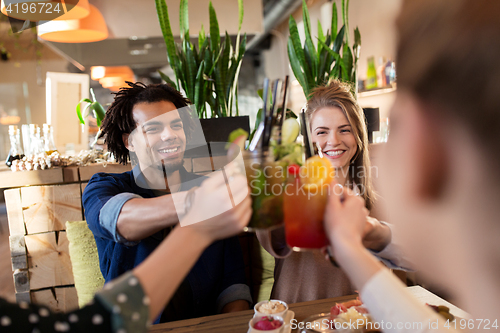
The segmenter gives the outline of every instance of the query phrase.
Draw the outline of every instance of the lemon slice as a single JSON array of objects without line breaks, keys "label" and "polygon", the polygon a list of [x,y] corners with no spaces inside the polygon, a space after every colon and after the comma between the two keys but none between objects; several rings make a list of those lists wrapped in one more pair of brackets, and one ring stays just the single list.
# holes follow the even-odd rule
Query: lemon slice
[{"label": "lemon slice", "polygon": [[289,144],[295,142],[299,134],[300,130],[300,126],[296,119],[292,118],[289,118],[284,121],[282,128],[282,144]]},{"label": "lemon slice", "polygon": [[304,185],[304,189],[308,191],[317,190],[321,187],[331,183],[333,181],[335,174],[335,168],[332,166],[330,161],[326,158],[318,156],[314,156],[308,159],[307,159],[303,167],[304,172],[303,170],[300,174],[301,180]]}]

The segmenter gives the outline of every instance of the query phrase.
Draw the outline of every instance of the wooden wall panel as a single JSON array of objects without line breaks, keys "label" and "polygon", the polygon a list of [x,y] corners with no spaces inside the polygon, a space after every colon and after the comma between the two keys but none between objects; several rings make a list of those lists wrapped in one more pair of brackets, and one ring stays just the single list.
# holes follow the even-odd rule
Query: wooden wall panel
[{"label": "wooden wall panel", "polygon": [[75,287],[56,287],[52,288],[34,291],[31,292],[31,299],[32,303],[46,306],[55,312],[67,312],[72,311],[78,308],[78,299]]},{"label": "wooden wall panel", "polygon": [[25,236],[26,245],[28,253],[28,263],[30,279],[30,288],[31,290],[49,287],[74,284],[72,269],[69,253],[68,245],[68,241],[66,236],[66,232],[53,232],[30,235]]},{"label": "wooden wall panel", "polygon": [[29,234],[60,230],[65,230],[65,221],[79,220],[83,220],[81,204],[80,184],[68,184],[70,185],[50,186],[37,186],[21,188],[21,198],[23,209],[23,214],[27,232]]}]

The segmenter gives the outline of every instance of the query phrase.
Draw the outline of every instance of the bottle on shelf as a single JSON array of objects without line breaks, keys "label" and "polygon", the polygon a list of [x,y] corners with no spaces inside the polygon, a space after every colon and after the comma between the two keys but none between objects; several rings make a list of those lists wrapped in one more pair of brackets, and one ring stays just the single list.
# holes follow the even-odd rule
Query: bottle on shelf
[{"label": "bottle on shelf", "polygon": [[378,87],[384,87],[388,85],[387,81],[386,80],[385,69],[386,65],[386,61],[385,57],[380,57],[378,58],[377,75],[377,83]]},{"label": "bottle on shelf", "polygon": [[43,135],[44,149],[45,153],[49,156],[53,153],[57,151],[57,149],[54,143],[53,132],[53,128],[51,125],[47,124],[43,124]]},{"label": "bottle on shelf", "polygon": [[20,131],[17,126],[13,125],[10,125],[8,130],[9,134],[10,142],[11,147],[7,158],[5,163],[9,167],[11,167],[13,161],[16,160],[20,160],[24,157],[23,150],[21,146],[20,137]]},{"label": "bottle on shelf", "polygon": [[43,142],[41,137],[40,128],[38,125],[34,124],[30,124],[29,126],[30,132],[30,151],[28,155],[34,157],[39,154],[44,152],[44,147]]},{"label": "bottle on shelf", "polygon": [[391,60],[388,60],[385,66],[385,76],[387,84],[392,86],[395,83],[396,79],[396,75],[395,62]]},{"label": "bottle on shelf", "polygon": [[368,58],[367,79],[366,77],[365,88],[367,90],[374,89],[378,87],[377,82],[377,70],[376,72],[374,57],[372,56]]}]

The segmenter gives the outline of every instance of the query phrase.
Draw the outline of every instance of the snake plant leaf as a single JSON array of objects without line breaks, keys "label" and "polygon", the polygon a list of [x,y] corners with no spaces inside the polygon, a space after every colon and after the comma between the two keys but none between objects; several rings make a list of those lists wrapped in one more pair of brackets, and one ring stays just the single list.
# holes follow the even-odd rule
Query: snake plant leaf
[{"label": "snake plant leaf", "polygon": [[340,30],[338,33],[334,42],[332,50],[336,53],[339,54],[341,46],[342,46],[343,42],[345,29],[345,24]]},{"label": "snake plant leaf", "polygon": [[193,48],[190,42],[187,42],[188,46],[187,46],[185,51],[186,57],[186,61],[187,73],[186,77],[187,81],[187,86],[189,90],[189,92],[188,96],[190,100],[194,100],[195,81],[196,83],[197,68],[196,61],[193,52]]},{"label": "snake plant leaf", "polygon": [[291,41],[293,49],[294,49],[294,53],[296,56],[296,58],[300,67],[305,68],[305,58],[301,43],[300,38],[298,31],[297,26],[295,19],[291,16],[290,15],[289,22],[289,30],[290,34],[289,41]]},{"label": "snake plant leaf", "polygon": [[[325,35],[324,35],[320,20],[317,21],[318,29],[318,37],[316,37],[324,42],[325,42]],[[317,46],[317,51],[318,63],[320,62],[322,50],[322,46],[323,45],[319,44]],[[319,73],[321,73],[320,71]]]},{"label": "snake plant leaf", "polygon": [[296,54],[295,51],[292,40],[293,39],[289,38],[287,46],[289,59],[292,70],[295,76],[302,88],[306,97],[309,95],[309,91],[308,84],[305,79],[304,74],[302,71],[300,63]]},{"label": "snake plant leaf", "polygon": [[[349,3],[349,0],[342,0],[342,12],[343,24],[345,27],[347,32],[349,31],[348,24],[348,20],[347,16]],[[347,33],[346,35],[345,33],[345,38],[346,42],[345,42],[349,47],[349,33]]]},{"label": "snake plant leaf", "polygon": [[320,73],[320,74],[317,79],[317,85],[321,85],[325,83],[325,73],[329,73],[329,69],[327,72],[327,62],[329,55],[327,51],[323,49],[323,45],[327,45],[325,44],[318,43],[318,50],[321,46],[322,50],[321,58],[319,62],[319,66],[318,73]]},{"label": "snake plant leaf", "polygon": [[195,82],[194,99],[193,101],[195,105],[197,112],[198,112],[202,111],[202,107],[200,99],[200,97],[202,93],[202,88],[204,81],[202,78],[204,69],[204,61],[202,61],[199,66],[198,71],[195,78]]},{"label": "snake plant leaf", "polygon": [[240,69],[241,71],[242,60],[245,52],[247,36],[245,32],[242,41],[239,47],[238,54],[236,60],[237,64],[238,64],[235,75],[232,79],[233,83],[233,91],[232,95],[235,99],[236,115],[237,117],[239,114],[239,109],[237,95],[238,97],[238,82],[236,78],[239,77]]},{"label": "snake plant leaf", "polygon": [[[347,70],[343,61],[339,54],[335,52],[331,49],[326,47],[326,45],[323,45],[327,51],[328,53],[332,55],[336,62],[336,63],[330,74],[330,78],[333,77],[339,77],[333,75],[337,65],[340,66],[342,72],[342,76],[343,78],[348,76],[347,74]],[[318,40],[318,43],[320,43],[324,44],[324,42]]]},{"label": "snake plant leaf", "polygon": [[360,46],[361,44],[361,37],[360,32],[358,27],[356,27],[354,31],[354,45],[356,45]]},{"label": "snake plant leaf", "polygon": [[[207,47],[204,55],[205,69],[205,74],[208,76],[210,76],[213,69],[213,61],[211,52],[208,46]],[[206,39],[205,42],[206,44],[208,41],[208,39]]]},{"label": "snake plant leaf", "polygon": [[198,45],[199,49],[201,49],[206,39],[205,32],[203,24],[202,24],[199,32],[198,41]]},{"label": "snake plant leaf", "polygon": [[171,86],[175,89],[177,90],[177,86],[174,81],[173,81],[164,73],[162,71],[158,70],[158,72],[161,78]]},{"label": "snake plant leaf", "polygon": [[351,50],[349,46],[345,43],[343,47],[343,55],[342,60],[346,69],[347,75],[344,79],[346,81],[354,81],[352,77],[353,63],[353,59]]},{"label": "snake plant leaf", "polygon": [[228,71],[227,72],[227,78],[225,84],[225,92],[226,96],[230,96],[231,92],[234,88],[233,84],[236,73],[240,64],[237,60],[238,59],[233,58],[231,65]]},{"label": "snake plant leaf", "polygon": [[231,50],[231,40],[227,32],[227,30],[225,34],[224,48],[221,60],[220,61],[221,75],[223,87],[227,86],[226,85],[226,77],[228,73],[228,69],[229,65]]},{"label": "snake plant leaf", "polygon": [[212,51],[218,51],[220,46],[220,37],[219,26],[215,10],[213,6],[211,1],[210,0],[209,7],[210,29],[210,33],[211,47]]},{"label": "snake plant leaf", "polygon": [[302,0],[302,8],[304,28],[305,35],[305,39],[304,52],[307,63],[308,61],[310,72],[311,80],[309,80],[313,82],[317,76],[317,55],[316,50],[312,41],[311,32],[311,26],[309,14],[305,0]]},{"label": "snake plant leaf", "polygon": [[174,38],[173,36],[169,19],[168,8],[165,0],[155,0],[156,6],[157,11],[160,25],[166,46],[167,50],[168,61],[172,65],[173,69],[177,62],[177,53]]},{"label": "snake plant leaf", "polygon": [[358,27],[356,27],[354,31],[354,39],[353,52],[355,64],[356,64],[359,58],[359,51],[361,44],[361,38],[360,33]]},{"label": "snake plant leaf", "polygon": [[316,64],[316,58],[313,50],[310,49],[310,45],[309,43],[305,43],[304,48],[304,53],[306,61],[306,68],[304,68],[304,72],[309,83],[310,84],[314,85],[314,82],[316,78],[316,71],[317,73]]},{"label": "snake plant leaf", "polygon": [[239,21],[238,31],[241,30],[242,22],[243,22],[244,12],[243,0],[238,0],[238,6],[239,18],[238,23]]},{"label": "snake plant leaf", "polygon": [[106,111],[104,109],[102,105],[98,102],[94,102],[91,104],[91,108],[93,111],[95,119],[96,117],[97,122],[97,126],[100,127],[101,125],[101,123],[105,116]]},{"label": "snake plant leaf", "polygon": [[187,34],[189,37],[189,27],[188,6],[188,0],[181,0],[180,3],[179,17],[180,33],[181,36],[185,36]]},{"label": "snake plant leaf", "polygon": [[246,49],[247,35],[246,33],[245,33],[242,40],[241,45],[240,43],[238,53],[239,61],[241,62],[244,55]]},{"label": "snake plant leaf", "polygon": [[335,64],[333,68],[330,72],[329,74],[329,78],[339,78],[341,75],[341,71],[339,63],[335,62]]},{"label": "snake plant leaf", "polygon": [[220,113],[219,111],[217,115],[220,117],[224,117],[227,116],[227,108],[224,91],[222,81],[221,72],[219,66],[216,66],[214,70],[215,82],[215,88],[216,98],[218,102],[220,109]]},{"label": "snake plant leaf", "polygon": [[213,110],[218,110],[218,105],[215,97],[211,90],[209,90],[205,96],[205,99],[207,103],[210,107],[211,111],[211,117],[214,117],[215,111]]},{"label": "snake plant leaf", "polygon": [[[336,40],[337,34],[338,22],[338,18],[337,7],[335,2],[333,2],[332,7],[332,12],[331,31],[332,41]],[[330,46],[330,43],[325,43]]]}]

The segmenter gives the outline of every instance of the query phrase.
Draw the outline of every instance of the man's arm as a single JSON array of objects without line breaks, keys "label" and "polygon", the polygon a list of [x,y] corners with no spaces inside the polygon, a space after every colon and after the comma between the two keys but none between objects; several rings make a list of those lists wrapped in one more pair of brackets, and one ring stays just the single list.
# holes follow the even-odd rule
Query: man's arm
[{"label": "man's arm", "polygon": [[120,235],[128,241],[138,241],[147,237],[167,227],[178,223],[178,211],[184,211],[184,200],[187,192],[180,192],[173,195],[164,195],[159,197],[146,199],[142,198],[134,198],[127,201],[122,207],[116,222],[116,229]]},{"label": "man's arm", "polygon": [[99,237],[132,246],[135,242],[145,238],[166,227],[178,222],[177,212],[184,212],[184,203],[186,192],[180,192],[155,198],[143,198],[139,195],[134,193],[128,184],[122,179],[127,177],[125,175],[95,174],[86,187],[82,197],[87,222],[95,237]]}]

